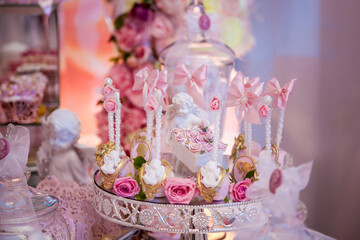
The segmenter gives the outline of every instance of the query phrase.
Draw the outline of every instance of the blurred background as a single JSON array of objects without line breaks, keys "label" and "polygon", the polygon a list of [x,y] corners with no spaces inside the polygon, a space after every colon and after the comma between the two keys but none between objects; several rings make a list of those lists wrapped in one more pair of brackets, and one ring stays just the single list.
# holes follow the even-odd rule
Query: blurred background
[{"label": "blurred background", "polygon": [[[302,193],[301,198],[307,206],[308,210],[307,226],[320,232],[338,239],[360,239],[360,191],[357,185],[360,181],[360,150],[357,146],[360,142],[360,89],[358,81],[360,74],[360,26],[359,1],[353,0],[338,1],[334,0],[257,0],[252,1],[251,16],[252,33],[255,40],[252,50],[236,62],[236,68],[251,77],[259,76],[262,81],[266,82],[275,76],[282,83],[297,77],[296,89],[289,102],[285,117],[285,126],[282,147],[293,155],[296,165],[310,161],[314,161],[313,169],[308,187]],[[60,89],[60,107],[74,111],[80,119],[82,130],[80,142],[94,147],[101,141],[97,134],[98,129],[96,114],[102,109],[97,104],[99,97],[99,89],[112,64],[109,60],[114,54],[113,46],[109,41],[110,33],[104,17],[103,1],[95,0],[73,0],[64,2],[59,6]],[[235,115],[228,111],[223,139],[229,143],[233,138]],[[261,137],[264,131],[260,128],[255,130],[254,140]],[[203,2],[216,6],[216,0]]]}]

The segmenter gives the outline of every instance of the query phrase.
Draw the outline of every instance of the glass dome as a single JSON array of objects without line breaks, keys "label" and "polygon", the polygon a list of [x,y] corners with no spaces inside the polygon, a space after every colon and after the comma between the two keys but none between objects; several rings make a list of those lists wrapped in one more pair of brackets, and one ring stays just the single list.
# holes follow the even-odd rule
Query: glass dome
[{"label": "glass dome", "polygon": [[[174,73],[175,69],[178,64],[185,64],[192,74],[204,63],[207,67],[207,79],[204,88],[204,93],[205,107],[202,107],[200,115],[212,123],[213,115],[209,109],[209,105],[212,98],[218,96],[225,103],[227,90],[229,83],[230,72],[233,69],[235,54],[233,50],[223,43],[210,37],[209,31],[213,31],[208,24],[210,20],[205,13],[204,9],[200,1],[193,1],[188,8],[184,19],[185,24],[179,32],[177,41],[164,48],[160,55],[160,61],[163,67],[167,69],[169,82],[168,95],[170,99],[178,92],[188,92],[186,84],[178,85],[173,85]],[[205,17],[205,27],[203,23]]]}]

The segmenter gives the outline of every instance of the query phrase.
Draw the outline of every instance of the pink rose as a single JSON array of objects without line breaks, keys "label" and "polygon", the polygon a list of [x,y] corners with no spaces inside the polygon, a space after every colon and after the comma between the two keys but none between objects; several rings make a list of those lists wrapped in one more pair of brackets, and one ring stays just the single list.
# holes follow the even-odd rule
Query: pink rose
[{"label": "pink rose", "polygon": [[174,128],[170,131],[175,135],[179,133],[182,132],[182,129],[178,128]]},{"label": "pink rose", "polygon": [[208,127],[210,123],[209,122],[208,120],[203,120],[200,126],[198,127],[203,128],[204,128]]},{"label": "pink rose", "polygon": [[103,105],[105,109],[108,113],[115,113],[117,106],[117,102],[115,98],[110,96],[111,97],[107,97],[104,102]]},{"label": "pink rose", "polygon": [[145,107],[146,110],[152,111],[156,110],[159,106],[159,103],[157,99],[152,95],[152,97],[151,95]]},{"label": "pink rose", "polygon": [[177,141],[182,143],[187,141],[188,137],[188,134],[184,131],[180,131],[182,132],[174,133],[175,137],[175,138]]},{"label": "pink rose", "polygon": [[129,56],[126,60],[126,63],[129,68],[134,68],[138,67],[139,63],[139,61],[137,57],[133,55]]},{"label": "pink rose", "polygon": [[213,133],[212,135],[211,131],[209,131],[205,134],[205,138],[206,138],[211,141],[213,138]]},{"label": "pink rose", "polygon": [[150,57],[152,52],[150,48],[149,47],[145,45],[141,45],[141,46],[136,47],[135,51],[135,55],[138,59],[139,64],[142,64],[148,61]]},{"label": "pink rose", "polygon": [[259,111],[258,111],[260,116],[264,118],[267,118],[269,116],[270,110],[270,109],[267,105],[263,104],[259,109]]},{"label": "pink rose", "polygon": [[120,177],[122,178],[117,178],[114,183],[113,189],[114,193],[118,196],[125,197],[131,197],[139,193],[140,192],[140,188],[136,180],[135,180],[130,177]]},{"label": "pink rose", "polygon": [[196,186],[195,182],[190,179],[185,179],[174,177],[169,177],[161,184],[163,184],[165,195],[168,201],[172,204],[189,204],[192,198],[196,196],[197,193]]},{"label": "pink rose", "polygon": [[127,26],[129,25],[125,25],[115,33],[116,38],[120,48],[121,49],[126,52],[131,52],[134,48],[137,44],[138,45],[142,38],[141,33],[140,33],[133,27]]},{"label": "pink rose", "polygon": [[169,37],[171,35],[173,31],[173,27],[171,22],[163,15],[157,14],[153,22],[152,23],[151,30],[151,34],[156,38],[161,39]]},{"label": "pink rose", "polygon": [[204,135],[202,131],[198,129],[197,131],[196,129],[197,133],[195,137],[195,141],[198,142],[204,142]]},{"label": "pink rose", "polygon": [[201,136],[201,134],[196,130],[190,130],[188,134],[189,134],[189,137],[190,141],[195,142],[199,142],[203,140],[203,136]]},{"label": "pink rose", "polygon": [[251,180],[247,178],[243,181],[235,183],[232,183],[230,186],[230,196],[232,200],[236,202],[243,201],[247,201],[248,199],[247,195],[246,197],[246,192],[248,188],[251,184]]},{"label": "pink rose", "polygon": [[204,149],[205,149],[206,152],[211,152],[213,149],[212,145],[206,142],[205,142],[202,144]]},{"label": "pink rose", "polygon": [[106,97],[111,96],[115,93],[116,89],[111,85],[107,85],[103,87],[101,91],[101,94]]},{"label": "pink rose", "polygon": [[194,153],[197,153],[201,151],[202,149],[202,144],[197,142],[190,142],[188,145],[189,150]]},{"label": "pink rose", "polygon": [[215,111],[219,110],[220,106],[220,102],[219,98],[215,97],[212,98],[214,99],[212,99],[210,104],[210,108]]},{"label": "pink rose", "polygon": [[0,138],[0,160],[1,160],[7,156],[9,152],[9,142],[4,138]]}]

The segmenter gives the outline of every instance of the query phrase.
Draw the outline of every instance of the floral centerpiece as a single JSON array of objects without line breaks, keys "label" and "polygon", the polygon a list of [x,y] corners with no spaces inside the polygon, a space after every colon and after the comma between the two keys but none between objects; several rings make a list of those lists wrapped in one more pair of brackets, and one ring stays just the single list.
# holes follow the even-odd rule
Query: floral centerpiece
[{"label": "floral centerpiece", "polygon": [[[130,137],[126,138],[131,135],[146,125],[146,115],[142,105],[142,91],[131,90],[134,83],[134,75],[140,69],[147,66],[149,69],[160,68],[160,64],[157,60],[158,52],[172,41],[175,34],[174,30],[178,24],[185,11],[186,1],[177,1],[169,5],[170,1],[147,1],[145,0],[130,4],[128,10],[114,17],[112,26],[113,30],[109,42],[114,44],[116,51],[115,56],[110,59],[114,64],[107,74],[113,81],[114,86],[121,91],[122,112],[121,113],[122,123],[121,127],[122,145],[127,152],[130,148]],[[107,130],[107,112],[103,109],[97,114],[98,124],[98,134],[104,143],[108,141]]]}]

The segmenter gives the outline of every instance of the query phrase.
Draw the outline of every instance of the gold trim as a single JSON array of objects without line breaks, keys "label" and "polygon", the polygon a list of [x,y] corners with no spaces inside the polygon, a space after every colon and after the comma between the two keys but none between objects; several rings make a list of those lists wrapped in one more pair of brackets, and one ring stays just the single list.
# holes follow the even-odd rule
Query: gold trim
[{"label": "gold trim", "polygon": [[225,178],[226,174],[226,170],[220,166],[217,167],[220,168],[220,175],[218,179],[217,180],[218,185],[214,188],[209,188],[205,187],[201,181],[202,180],[201,169],[199,169],[197,176],[197,186],[201,195],[207,203],[208,202],[212,202],[215,196],[217,195],[218,191],[218,190],[221,186]]},{"label": "gold trim", "polygon": [[162,185],[163,181],[168,177],[169,177],[173,169],[170,163],[167,161],[163,159],[161,162],[162,164],[165,168],[165,172],[162,178],[163,179],[160,179],[156,185],[154,185],[146,184],[144,180],[143,181],[143,177],[145,173],[145,164],[150,164],[150,161],[147,161],[149,162],[143,164],[139,171],[139,177],[142,188],[146,196],[147,200],[153,200],[156,194]]},{"label": "gold trim", "polygon": [[115,143],[111,141],[110,141],[105,144],[102,144],[98,145],[97,150],[95,155],[96,157],[96,161],[99,168],[103,166],[104,164],[104,157],[108,155],[108,154],[114,150],[115,150]]},{"label": "gold trim", "polygon": [[102,183],[105,189],[112,189],[115,181],[118,176],[124,168],[127,162],[130,161],[132,161],[125,155],[123,155],[119,158],[121,158],[120,162],[118,166],[113,174],[104,174],[100,168],[100,172]]},{"label": "gold trim", "polygon": [[[133,150],[133,147],[138,143],[144,143],[147,148],[149,152],[149,158],[147,159],[143,158],[147,161],[151,160],[152,159],[152,155],[151,146],[146,140],[146,136],[142,136],[138,134],[145,131],[141,129],[136,133],[131,142],[130,157],[132,160],[131,154]],[[140,155],[139,153],[138,156]]]},{"label": "gold trim", "polygon": [[229,159],[233,159],[234,162],[238,157],[239,151],[247,149],[246,148],[245,143],[245,139],[243,134],[239,134],[238,137],[234,137],[234,145],[233,145],[231,154],[229,158]]},{"label": "gold trim", "polygon": [[[235,168],[236,168],[240,171],[238,172],[243,172],[242,178],[241,181],[244,180],[245,177],[248,172],[254,170],[255,170],[254,176],[254,180],[258,180],[258,178],[256,170],[256,166],[254,166],[258,163],[256,161],[251,155],[247,154],[242,154],[244,155],[240,155],[233,163],[234,163],[233,169],[231,174],[235,179]],[[249,158],[252,162],[253,163],[252,167],[249,163],[242,161],[236,162],[239,160],[245,157]],[[247,163],[248,164],[245,166],[249,167],[248,165],[250,165],[251,166],[250,169],[245,169],[241,168],[240,166],[241,162],[243,164]],[[237,179],[236,179],[237,181],[239,180]],[[245,170],[249,170],[247,171]]]}]

